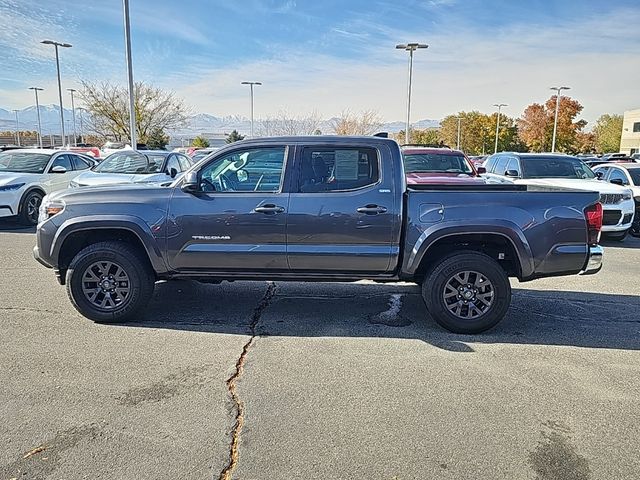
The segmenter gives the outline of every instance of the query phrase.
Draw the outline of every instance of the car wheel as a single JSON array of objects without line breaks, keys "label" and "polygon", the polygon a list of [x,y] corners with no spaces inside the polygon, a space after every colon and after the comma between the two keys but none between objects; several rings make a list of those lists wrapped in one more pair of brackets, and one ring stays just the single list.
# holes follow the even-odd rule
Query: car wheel
[{"label": "car wheel", "polygon": [[26,194],[21,201],[19,208],[19,221],[21,224],[30,226],[37,225],[38,221],[40,205],[41,205],[43,197],[42,193],[35,191],[31,191]]},{"label": "car wheel", "polygon": [[[640,219],[636,219],[638,220],[635,220],[630,229],[629,233],[634,237],[640,237]],[[640,212],[636,212],[636,216],[640,215]]]},{"label": "car wheel", "polygon": [[614,241],[624,241],[627,236],[630,230],[631,229],[627,229],[626,231],[620,232],[603,233],[603,235],[604,239]]},{"label": "car wheel", "polygon": [[66,273],[66,284],[68,296],[76,309],[84,316],[97,322],[112,323],[126,322],[136,318],[147,304],[153,294],[155,279],[152,270],[145,260],[141,258],[137,251],[125,243],[114,241],[95,243],[83,249],[74,257]]},{"label": "car wheel", "polygon": [[446,257],[428,273],[422,285],[422,296],[429,312],[440,326],[454,333],[476,334],[488,330],[500,322],[508,310],[511,300],[511,287],[507,274],[497,262],[487,255],[476,252],[459,252]]}]

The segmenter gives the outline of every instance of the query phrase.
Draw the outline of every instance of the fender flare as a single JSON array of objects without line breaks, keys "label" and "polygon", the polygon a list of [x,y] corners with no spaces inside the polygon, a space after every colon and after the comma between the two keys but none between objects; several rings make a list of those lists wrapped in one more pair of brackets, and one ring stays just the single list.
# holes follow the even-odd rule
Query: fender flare
[{"label": "fender flare", "polygon": [[51,246],[50,254],[52,258],[59,259],[60,252],[67,238],[71,235],[81,231],[94,230],[125,230],[135,234],[140,241],[144,248],[151,264],[156,273],[164,273],[168,271],[167,265],[164,260],[158,239],[154,236],[150,228],[141,218],[131,215],[94,215],[96,216],[77,217],[66,220],[57,230]]}]

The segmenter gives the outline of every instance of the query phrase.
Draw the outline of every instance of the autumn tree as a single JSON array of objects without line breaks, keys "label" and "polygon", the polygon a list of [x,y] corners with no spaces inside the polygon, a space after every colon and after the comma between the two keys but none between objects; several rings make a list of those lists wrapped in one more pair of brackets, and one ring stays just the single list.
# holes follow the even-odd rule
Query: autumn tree
[{"label": "autumn tree", "polygon": [[[519,137],[531,151],[538,152],[551,151],[554,124],[556,101],[555,95],[546,101],[544,105],[535,103],[528,106],[517,122]],[[578,133],[582,131],[588,122],[576,119],[584,107],[578,101],[564,95],[560,100],[558,115],[556,142],[556,151],[571,153],[576,151]]]},{"label": "autumn tree", "polygon": [[336,135],[363,135],[365,136],[372,135],[378,131],[383,124],[382,118],[376,110],[365,110],[359,113],[354,113],[349,110],[343,110],[339,117],[332,119],[331,123],[333,130]]},{"label": "autumn tree", "polygon": [[274,115],[271,115],[264,119],[260,123],[259,132],[261,136],[288,136],[313,135],[319,128],[321,121],[319,114],[315,111],[305,114],[295,115],[283,110]]},{"label": "autumn tree", "polygon": [[202,135],[198,135],[193,139],[192,144],[191,146],[197,148],[207,148],[211,145],[210,144],[207,138]]},{"label": "autumn tree", "polygon": [[[88,112],[89,130],[103,138],[114,138],[119,141],[126,141],[130,139],[129,107],[129,97],[127,88],[107,82],[95,83],[83,81],[79,94]],[[144,82],[136,82],[134,86],[134,104],[136,119],[136,130],[138,141],[147,144],[150,133],[156,129],[164,131],[182,126],[187,121],[188,110],[182,99],[177,98],[174,93],[152,86]]]},{"label": "autumn tree", "polygon": [[224,141],[228,144],[243,140],[246,136],[240,135],[238,131],[234,129],[227,137]]},{"label": "autumn tree", "polygon": [[620,145],[623,126],[623,116],[615,114],[612,115],[604,114],[599,117],[593,130],[593,133],[595,137],[595,147],[597,151],[601,153],[618,152],[620,149]]}]

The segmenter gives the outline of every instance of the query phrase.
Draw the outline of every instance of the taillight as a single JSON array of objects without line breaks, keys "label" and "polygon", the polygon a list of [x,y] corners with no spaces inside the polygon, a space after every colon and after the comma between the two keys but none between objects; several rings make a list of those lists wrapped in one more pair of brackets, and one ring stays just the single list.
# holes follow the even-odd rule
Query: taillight
[{"label": "taillight", "polygon": [[588,231],[588,241],[589,245],[597,245],[600,239],[600,233],[602,228],[603,216],[603,211],[601,203],[596,203],[588,207],[584,210]]}]

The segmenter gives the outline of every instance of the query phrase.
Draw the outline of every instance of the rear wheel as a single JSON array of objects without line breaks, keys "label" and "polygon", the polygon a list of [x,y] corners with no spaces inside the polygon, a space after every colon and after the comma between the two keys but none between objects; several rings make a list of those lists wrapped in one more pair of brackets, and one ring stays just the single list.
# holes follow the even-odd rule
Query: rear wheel
[{"label": "rear wheel", "polygon": [[86,317],[97,322],[125,322],[136,318],[151,298],[155,284],[153,273],[145,260],[141,258],[137,251],[124,242],[110,241],[93,244],[80,251],[73,259],[67,271],[66,278],[67,293],[75,308]]},{"label": "rear wheel", "polygon": [[37,225],[38,221],[40,205],[41,205],[43,197],[42,193],[37,191],[31,191],[26,194],[21,201],[19,208],[19,213],[18,217],[21,224],[30,226]]},{"label": "rear wheel", "polygon": [[497,262],[487,255],[476,252],[459,252],[446,257],[428,273],[422,285],[422,296],[429,311],[438,324],[450,331],[457,333],[475,334],[488,330],[500,322],[508,310],[511,300],[511,288],[507,274]]}]

